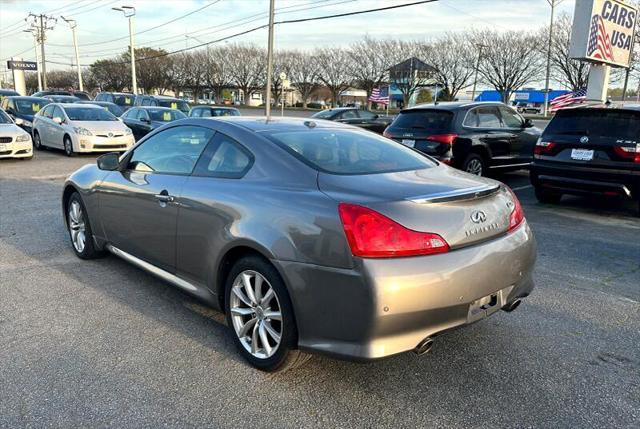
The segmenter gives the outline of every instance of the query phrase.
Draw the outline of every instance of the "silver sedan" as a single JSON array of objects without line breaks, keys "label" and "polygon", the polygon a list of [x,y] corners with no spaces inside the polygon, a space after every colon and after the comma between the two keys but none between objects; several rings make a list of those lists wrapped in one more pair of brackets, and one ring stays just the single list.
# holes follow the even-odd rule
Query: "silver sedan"
[{"label": "silver sedan", "polygon": [[355,360],[372,360],[408,351],[427,353],[438,333],[485,318],[501,309],[511,311],[533,290],[532,271],[536,256],[535,241],[516,196],[502,183],[458,171],[388,139],[354,127],[321,120],[230,117],[211,119],[192,118],[170,123],[152,132],[124,154],[104,154],[95,164],[82,167],[67,180],[62,197],[64,217],[76,255],[87,260],[108,251],[225,311],[229,330],[241,354],[255,367],[269,371],[282,370],[303,362],[308,352]]}]

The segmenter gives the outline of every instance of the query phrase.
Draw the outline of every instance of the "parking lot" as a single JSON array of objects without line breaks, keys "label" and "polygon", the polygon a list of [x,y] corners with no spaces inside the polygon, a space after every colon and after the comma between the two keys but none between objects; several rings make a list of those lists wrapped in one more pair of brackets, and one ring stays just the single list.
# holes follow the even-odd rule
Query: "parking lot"
[{"label": "parking lot", "polygon": [[498,314],[475,325],[439,336],[431,353],[420,357],[411,353],[364,365],[314,356],[304,367],[278,375],[263,374],[249,367],[235,351],[221,315],[160,280],[112,256],[85,262],[74,257],[61,217],[60,198],[64,177],[85,163],[94,162],[95,156],[65,157],[61,152],[43,151],[31,161],[0,161],[0,427],[123,427],[135,422],[138,427],[494,427],[638,427],[640,421],[640,225],[632,203],[567,197],[557,207],[536,203],[525,171],[498,176],[516,191],[538,241],[535,291],[515,312]]}]

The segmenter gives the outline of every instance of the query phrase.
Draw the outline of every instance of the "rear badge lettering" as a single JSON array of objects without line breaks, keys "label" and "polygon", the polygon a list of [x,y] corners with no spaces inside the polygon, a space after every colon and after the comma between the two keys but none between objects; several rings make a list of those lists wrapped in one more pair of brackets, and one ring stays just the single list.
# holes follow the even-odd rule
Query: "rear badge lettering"
[{"label": "rear badge lettering", "polygon": [[478,227],[471,229],[465,231],[465,235],[466,237],[470,237],[476,235],[499,229],[500,228],[499,223],[495,222],[490,224]]}]

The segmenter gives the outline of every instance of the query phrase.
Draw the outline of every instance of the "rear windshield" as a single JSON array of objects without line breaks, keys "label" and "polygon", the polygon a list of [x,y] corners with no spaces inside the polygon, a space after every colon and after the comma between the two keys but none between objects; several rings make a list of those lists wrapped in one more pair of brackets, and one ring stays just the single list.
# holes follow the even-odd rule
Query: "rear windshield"
[{"label": "rear windshield", "polygon": [[311,116],[312,118],[323,119],[327,119],[331,117],[335,114],[335,111],[328,109],[329,110],[324,110],[316,113]]},{"label": "rear windshield", "polygon": [[546,128],[545,134],[579,135],[612,137],[623,139],[637,140],[640,135],[640,112],[636,112],[627,110],[604,109],[571,109],[559,111]]},{"label": "rear windshield", "polygon": [[410,149],[400,144],[369,132],[356,130],[314,129],[302,131],[278,132],[268,134],[267,137],[299,159],[318,170],[333,174],[347,174],[352,175],[385,173],[429,168],[435,165],[425,157]]},{"label": "rear windshield", "polygon": [[147,109],[147,113],[148,112],[152,121],[165,122],[169,122],[174,121],[180,119],[186,118],[186,116],[181,112],[177,110],[155,109]]},{"label": "rear windshield", "polygon": [[116,121],[117,119],[114,115],[107,111],[101,108],[92,108],[72,107],[70,108],[65,108],[66,113],[70,120],[75,121]]},{"label": "rear windshield", "polygon": [[411,129],[427,129],[436,131],[445,131],[450,129],[453,116],[453,113],[448,111],[433,109],[435,110],[409,110],[401,112],[392,125],[392,127]]},{"label": "rear windshield", "polygon": [[119,106],[127,107],[131,107],[133,105],[133,101],[134,99],[132,95],[113,95],[113,103]]},{"label": "rear windshield", "polygon": [[178,100],[158,100],[158,105],[162,107],[167,107],[172,109],[176,109],[186,113],[188,113],[190,109],[188,104],[184,101]]}]

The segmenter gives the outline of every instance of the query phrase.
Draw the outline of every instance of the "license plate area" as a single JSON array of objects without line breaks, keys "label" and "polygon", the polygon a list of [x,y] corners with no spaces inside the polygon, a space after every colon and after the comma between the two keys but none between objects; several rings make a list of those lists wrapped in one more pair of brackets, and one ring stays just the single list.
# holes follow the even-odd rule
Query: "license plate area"
[{"label": "license plate area", "polygon": [[497,311],[506,305],[506,301],[513,287],[514,286],[509,286],[509,287],[499,290],[489,295],[484,296],[471,302],[469,306],[467,321],[469,323],[479,320]]},{"label": "license plate area", "polygon": [[594,150],[584,149],[572,149],[571,154],[571,158],[575,160],[589,161],[593,159],[594,154]]},{"label": "license plate area", "polygon": [[401,142],[404,145],[410,147],[414,147],[415,145],[415,140],[411,139],[402,139]]}]

